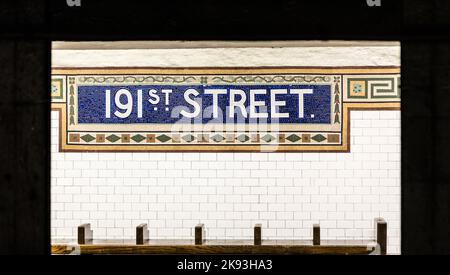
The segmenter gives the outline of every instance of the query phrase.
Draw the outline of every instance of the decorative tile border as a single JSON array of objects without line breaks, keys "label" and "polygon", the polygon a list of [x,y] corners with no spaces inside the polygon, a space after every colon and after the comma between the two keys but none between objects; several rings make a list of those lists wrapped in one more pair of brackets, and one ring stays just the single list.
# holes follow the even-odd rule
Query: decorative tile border
[{"label": "decorative tile border", "polygon": [[[348,152],[350,132],[349,122],[350,110],[393,109],[400,109],[400,68],[383,68],[377,67],[365,68],[338,68],[206,68],[152,69],[140,68],[106,69],[66,68],[53,70],[52,83],[52,109],[60,111],[60,151],[239,151],[245,152],[254,151],[313,152],[319,151],[332,152]],[[294,123],[290,121],[279,123],[269,123],[270,129],[255,129],[248,125],[231,129],[209,130],[193,128],[188,130],[171,128],[171,124],[139,123],[135,122],[127,123],[80,123],[80,114],[85,119],[90,117],[79,112],[79,90],[88,87],[92,90],[101,89],[105,87],[144,87],[144,85],[156,85],[163,87],[183,87],[187,85],[201,85],[206,88],[215,85],[242,85],[246,87],[265,85],[284,85],[283,87],[315,85],[314,87],[329,87],[329,123],[315,122],[313,113],[308,123]],[[161,114],[162,110],[153,114]]]},{"label": "decorative tile border", "polygon": [[344,76],[344,80],[346,85],[343,87],[347,90],[346,97],[343,99],[346,101],[360,101],[364,102],[385,101],[400,101],[400,75],[381,75],[377,76],[359,75],[353,76]]},{"label": "decorative tile border", "polygon": [[62,76],[52,75],[51,86],[51,98],[52,102],[65,102],[66,90],[66,76]]},{"label": "decorative tile border", "polygon": [[341,133],[313,133],[309,132],[305,133],[299,132],[275,133],[269,132],[241,132],[231,133],[227,132],[217,133],[192,132],[182,133],[142,133],[124,132],[118,133],[72,132],[68,132],[68,144],[78,145],[79,144],[98,144],[112,145],[119,144],[140,145],[145,144],[149,146],[164,144],[258,144],[262,145],[267,144],[282,144],[291,145],[300,144],[308,145],[327,144],[341,144]]}]

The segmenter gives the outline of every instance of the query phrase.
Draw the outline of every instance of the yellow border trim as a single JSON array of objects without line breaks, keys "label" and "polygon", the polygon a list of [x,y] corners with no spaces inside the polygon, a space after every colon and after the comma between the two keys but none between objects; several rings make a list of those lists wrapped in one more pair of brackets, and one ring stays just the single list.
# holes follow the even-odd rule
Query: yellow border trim
[{"label": "yellow border trim", "polygon": [[174,74],[178,75],[191,74],[200,74],[204,75],[219,74],[273,74],[277,73],[286,74],[300,74],[305,73],[328,74],[396,74],[400,73],[400,67],[316,67],[273,67],[267,68],[263,67],[253,68],[175,68],[116,68],[113,67],[109,68],[52,68],[52,74],[75,75],[94,75],[99,74],[103,75],[124,74]]}]

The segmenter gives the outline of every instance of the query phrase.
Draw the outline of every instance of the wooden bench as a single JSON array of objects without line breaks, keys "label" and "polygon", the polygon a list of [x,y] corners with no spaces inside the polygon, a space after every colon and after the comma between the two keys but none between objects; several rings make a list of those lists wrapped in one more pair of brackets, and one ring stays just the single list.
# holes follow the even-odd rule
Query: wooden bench
[{"label": "wooden bench", "polygon": [[[136,240],[96,240],[89,237],[84,230],[91,229],[87,224],[80,226],[78,232],[78,243],[70,240],[56,240],[52,245],[52,254],[204,254],[212,254],[263,255],[267,254],[290,255],[308,255],[312,254],[331,255],[365,255],[372,254],[385,255],[387,242],[387,223],[382,219],[378,217],[375,221],[376,237],[372,240],[320,240],[320,227],[317,223],[313,227],[313,240],[262,240],[262,226],[258,223],[254,228],[254,240],[205,240],[205,228],[203,224],[197,225],[194,230],[195,236],[193,240],[156,240],[148,238],[149,234],[146,223],[139,225],[136,229]],[[85,229],[80,231],[80,227]]]},{"label": "wooden bench", "polygon": [[93,236],[93,230],[91,230],[90,225],[88,222],[87,224],[83,224],[79,226],[78,226],[77,230],[78,240],[78,244],[85,244],[92,240]]}]

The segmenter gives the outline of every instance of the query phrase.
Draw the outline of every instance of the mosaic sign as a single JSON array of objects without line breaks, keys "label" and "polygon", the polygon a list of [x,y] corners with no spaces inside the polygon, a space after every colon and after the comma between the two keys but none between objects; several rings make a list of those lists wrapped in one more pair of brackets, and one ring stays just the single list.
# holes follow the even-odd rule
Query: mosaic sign
[{"label": "mosaic sign", "polygon": [[60,111],[60,151],[296,151],[300,152],[319,151],[348,152],[350,135],[349,118],[352,109],[400,109],[400,68],[328,68],[230,68],[204,69],[200,68],[122,69],[53,69],[51,96],[53,109]]}]

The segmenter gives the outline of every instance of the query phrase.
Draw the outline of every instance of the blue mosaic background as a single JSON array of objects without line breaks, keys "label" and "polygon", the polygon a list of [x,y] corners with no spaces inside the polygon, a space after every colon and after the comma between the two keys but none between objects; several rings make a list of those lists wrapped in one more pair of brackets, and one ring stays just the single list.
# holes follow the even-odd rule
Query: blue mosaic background
[{"label": "blue mosaic background", "polygon": [[[245,91],[247,98],[245,106],[248,107],[249,103],[249,89],[267,89],[266,95],[256,95],[256,100],[265,100],[267,109],[263,111],[268,113],[269,117],[266,121],[271,124],[270,111],[270,89],[288,89],[288,94],[276,96],[277,101],[283,100],[287,102],[285,107],[279,107],[278,112],[282,113],[286,112],[290,113],[290,118],[278,118],[278,123],[286,124],[293,123],[306,123],[323,124],[330,123],[331,117],[330,113],[331,105],[331,85],[205,85],[195,85],[191,86],[187,85],[178,86],[166,85],[144,85],[106,86],[78,86],[78,124],[99,123],[123,124],[146,123],[172,124],[180,120],[181,114],[175,117],[171,117],[172,110],[177,106],[181,106],[187,111],[192,112],[194,108],[184,100],[184,92],[191,87],[199,92],[197,98],[201,99],[202,103],[203,111],[205,107],[212,106],[212,95],[204,94],[204,89],[239,89]],[[133,100],[133,109],[128,118],[119,118],[114,115],[115,110],[124,111],[116,108],[114,101],[116,92],[123,88],[131,92]],[[289,94],[289,89],[313,89],[313,94],[304,94],[304,118],[298,118],[298,94]],[[105,90],[111,90],[111,118],[105,118]],[[143,100],[142,118],[137,117],[137,89],[143,89]],[[159,103],[154,105],[149,102],[148,92],[151,88],[157,90],[161,98]],[[224,111],[229,103],[229,97],[227,93],[226,95],[219,95],[218,106]],[[170,95],[170,104],[165,106],[165,95],[160,91],[163,89],[172,89],[173,91]],[[206,123],[212,120],[212,115],[210,110],[209,116],[201,119],[202,123]],[[247,119],[243,123],[256,123],[256,119]],[[122,104],[126,102],[126,97],[122,95],[121,100]],[[235,117],[240,115],[237,107]],[[157,111],[153,110],[155,106],[159,109]],[[239,100],[239,94],[235,98]],[[168,107],[168,112],[164,109]],[[200,121],[200,117],[196,120]]]}]

